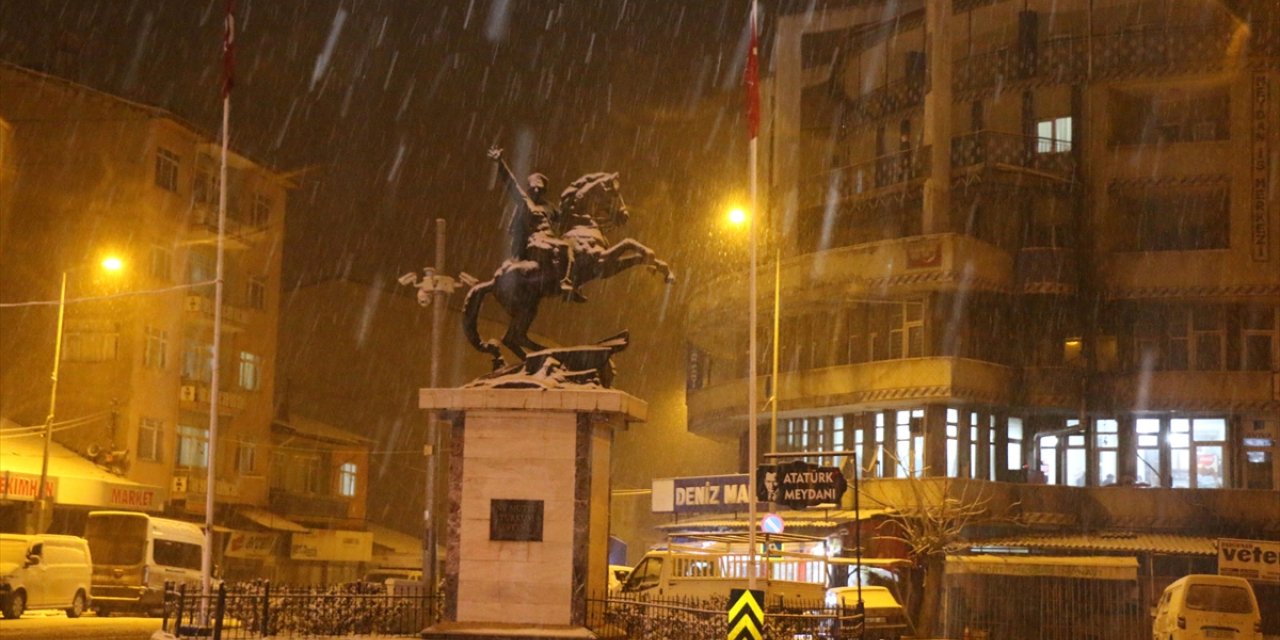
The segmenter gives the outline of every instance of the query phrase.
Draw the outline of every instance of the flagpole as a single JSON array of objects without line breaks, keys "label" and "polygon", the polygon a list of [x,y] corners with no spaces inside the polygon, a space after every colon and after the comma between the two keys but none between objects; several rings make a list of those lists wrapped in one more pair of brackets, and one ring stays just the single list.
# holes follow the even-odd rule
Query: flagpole
[{"label": "flagpole", "polygon": [[205,545],[202,553],[201,574],[202,611],[207,615],[207,609],[212,590],[213,536],[216,481],[217,441],[220,374],[220,356],[224,287],[224,243],[226,220],[230,98],[234,34],[234,0],[227,0],[223,47],[224,61],[222,94],[223,102],[221,152],[219,180],[218,230],[216,249],[215,295],[211,368],[209,420],[207,451],[207,473],[205,497]]},{"label": "flagpole", "polygon": [[[758,85],[757,0],[752,0],[750,19],[750,40],[746,73],[746,81],[748,94],[749,160],[751,211],[749,218],[749,290],[748,294],[749,316],[748,426],[748,485],[755,493],[757,478],[758,444],[757,411],[758,404],[757,391],[758,382],[757,373],[757,220],[759,214],[757,172],[759,100]],[[754,495],[749,502],[748,538],[750,570],[748,582],[749,590],[757,587],[758,561],[756,546],[757,500]]]}]

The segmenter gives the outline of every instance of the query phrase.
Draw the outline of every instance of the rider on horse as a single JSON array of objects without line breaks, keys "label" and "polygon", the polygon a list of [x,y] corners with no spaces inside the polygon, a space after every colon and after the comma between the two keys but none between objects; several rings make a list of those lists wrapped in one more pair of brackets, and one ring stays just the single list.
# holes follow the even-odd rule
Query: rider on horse
[{"label": "rider on horse", "polygon": [[528,191],[521,189],[515,177],[503,158],[501,149],[494,147],[487,154],[497,163],[509,196],[517,208],[509,230],[512,243],[510,251],[512,260],[529,260],[545,265],[564,265],[563,275],[560,281],[560,289],[570,301],[584,302],[585,298],[578,292],[574,280],[574,248],[556,235],[556,225],[560,223],[561,211],[545,199],[547,180],[542,173],[533,173],[527,178]]}]

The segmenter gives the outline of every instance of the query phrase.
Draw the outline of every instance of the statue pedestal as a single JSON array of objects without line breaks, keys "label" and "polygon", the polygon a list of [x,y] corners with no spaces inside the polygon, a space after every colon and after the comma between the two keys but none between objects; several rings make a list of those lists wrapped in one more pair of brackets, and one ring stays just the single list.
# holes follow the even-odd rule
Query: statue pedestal
[{"label": "statue pedestal", "polygon": [[614,429],[645,418],[647,403],[615,389],[422,389],[419,407],[440,411],[451,424],[445,569],[445,607],[443,620],[423,631],[422,637],[436,639],[594,638],[585,627],[588,595],[603,596],[606,592],[610,483],[610,456]]}]

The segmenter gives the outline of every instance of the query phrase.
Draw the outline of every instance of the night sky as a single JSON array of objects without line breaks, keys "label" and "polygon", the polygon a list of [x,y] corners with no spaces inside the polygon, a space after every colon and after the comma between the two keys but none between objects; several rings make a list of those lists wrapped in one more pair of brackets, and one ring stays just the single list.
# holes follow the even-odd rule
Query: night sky
[{"label": "night sky", "polygon": [[[484,152],[493,143],[504,147],[517,176],[536,170],[549,175],[553,194],[578,175],[599,170],[618,171],[633,215],[627,234],[655,246],[680,272],[679,298],[693,273],[724,258],[725,247],[710,242],[727,202],[745,197],[747,186],[741,76],[745,54],[748,3],[708,1],[334,0],[237,0],[236,86],[232,100],[232,146],[256,160],[284,171],[303,171],[289,204],[284,287],[340,275],[364,282],[386,281],[428,263],[433,240],[427,221],[443,216],[450,227],[450,269],[487,277],[501,260],[504,195],[493,187],[493,169]],[[168,110],[214,134],[222,116],[219,95],[223,0],[0,0],[0,58]]]}]

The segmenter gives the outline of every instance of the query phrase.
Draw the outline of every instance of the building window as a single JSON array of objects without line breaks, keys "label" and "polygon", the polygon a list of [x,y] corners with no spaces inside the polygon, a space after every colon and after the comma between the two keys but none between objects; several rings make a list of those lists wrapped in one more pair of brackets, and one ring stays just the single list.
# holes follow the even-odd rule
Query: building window
[{"label": "building window", "polygon": [[958,422],[959,418],[959,411],[949,407],[946,412],[946,424],[945,428],[946,442],[947,477],[959,477],[960,470],[959,449],[959,443],[958,438],[960,426]]},{"label": "building window", "polygon": [[172,282],[172,266],[173,258],[172,251],[164,247],[158,246],[152,246],[150,250],[149,261],[149,273],[151,277],[164,282]]},{"label": "building window", "polygon": [[251,227],[258,228],[263,228],[267,226],[270,219],[270,215],[272,207],[272,200],[264,194],[259,193],[254,196],[253,203],[250,212],[248,223]]},{"label": "building window", "polygon": [[1103,486],[1109,486],[1117,483],[1119,439],[1118,434],[1118,421],[1110,419],[1101,419],[1094,422],[1095,430],[1094,436],[1096,452],[1098,482]]},{"label": "building window", "polygon": [[197,159],[193,184],[192,197],[197,204],[216,205],[219,197],[219,176],[212,158],[201,154]]},{"label": "building window", "polygon": [[252,475],[256,473],[256,442],[249,440],[245,440],[238,443],[237,448],[237,468],[240,474]]},{"label": "building window", "polygon": [[253,353],[241,351],[239,359],[239,384],[242,389],[249,391],[256,391],[260,389],[261,385],[261,357]]},{"label": "building window", "polygon": [[1276,337],[1277,333],[1275,321],[1276,315],[1274,308],[1258,307],[1249,307],[1244,310],[1241,340],[1241,371],[1271,371],[1276,360]]},{"label": "building window", "polygon": [[178,186],[179,156],[169,150],[162,147],[157,147],[155,162],[155,185],[172,192],[177,192]]},{"label": "building window", "polygon": [[212,350],[211,345],[190,339],[184,343],[182,378],[188,380],[209,382],[211,378],[212,366]]},{"label": "building window", "polygon": [[188,254],[187,275],[187,282],[193,284],[213,281],[216,275],[216,255],[211,252],[194,249]]},{"label": "building window", "polygon": [[1036,123],[1037,153],[1063,153],[1071,151],[1072,143],[1072,118],[1068,116],[1041,120]]},{"label": "building window", "polygon": [[1220,488],[1224,486],[1225,464],[1226,420],[1219,418],[1199,418],[1195,419],[1171,419],[1169,425],[1170,471],[1170,485],[1175,488]]},{"label": "building window", "polygon": [[890,306],[889,331],[889,337],[890,359],[896,359],[918,357],[923,356],[923,335],[924,331],[923,310],[923,301],[907,301],[899,305]]},{"label": "building window", "polygon": [[324,479],[324,475],[322,471],[321,460],[317,457],[308,457],[300,459],[302,472],[303,486],[306,492],[319,494],[322,493],[329,493],[325,490]]},{"label": "building window", "polygon": [[258,310],[262,310],[266,308],[266,282],[265,278],[253,277],[249,279],[247,286],[247,303],[250,308]]},{"label": "building window", "polygon": [[145,326],[145,343],[143,357],[144,367],[156,369],[164,369],[167,365],[167,334],[165,330],[150,326]]},{"label": "building window", "polygon": [[119,325],[113,322],[102,320],[78,320],[69,322],[64,332],[61,359],[67,362],[104,362],[113,361],[117,358],[119,341]]},{"label": "building window", "polygon": [[1208,184],[1196,186],[1176,186],[1164,184],[1152,184],[1142,187],[1116,193],[1112,199],[1115,216],[1118,221],[1117,249],[1121,251],[1183,251],[1229,249],[1230,215],[1230,194],[1226,184]]},{"label": "building window", "polygon": [[1023,468],[1023,457],[1022,453],[1023,437],[1023,423],[1021,418],[1015,417],[1008,418],[1007,433],[1007,463],[1006,468],[1009,470],[1019,470]]},{"label": "building window", "polygon": [[357,481],[357,465],[352,462],[348,462],[341,465],[339,471],[339,492],[341,496],[348,497],[353,497],[356,495]]},{"label": "building window", "polygon": [[887,477],[919,477],[923,475],[924,463],[923,410],[919,409],[911,411],[899,411],[895,412],[894,470],[892,475]]},{"label": "building window", "polygon": [[185,425],[179,425],[177,429],[178,435],[178,452],[177,465],[183,467],[207,467],[208,453],[208,431],[204,428]]},{"label": "building window", "polygon": [[139,420],[139,427],[137,451],[138,460],[162,461],[163,421],[144,417]]},{"label": "building window", "polygon": [[1140,418],[1135,421],[1137,467],[1137,474],[1136,481],[1139,486],[1161,487],[1162,467],[1160,459],[1161,425],[1159,419]]},{"label": "building window", "polygon": [[1137,318],[1134,328],[1135,344],[1133,365],[1136,370],[1196,371],[1219,371],[1224,369],[1226,362],[1226,334],[1224,309],[1220,307],[1199,306],[1188,308],[1165,308],[1148,310]]}]

